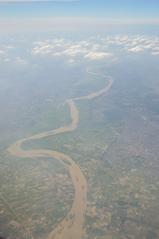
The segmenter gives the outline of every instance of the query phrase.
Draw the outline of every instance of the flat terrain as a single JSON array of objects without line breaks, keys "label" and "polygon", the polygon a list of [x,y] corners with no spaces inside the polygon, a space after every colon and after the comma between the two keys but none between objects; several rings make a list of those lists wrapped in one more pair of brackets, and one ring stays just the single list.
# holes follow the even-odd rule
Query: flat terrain
[{"label": "flat terrain", "polygon": [[[42,82],[38,82],[39,86],[32,91],[27,86],[31,84],[20,86],[23,94],[11,95],[13,94],[0,95],[0,103],[3,114],[0,120],[1,133],[0,142],[1,151],[0,158],[0,179],[1,183],[0,198],[0,234],[10,239],[75,239],[121,239],[125,238],[138,239],[159,239],[159,206],[158,202],[159,196],[159,164],[158,160],[159,128],[158,124],[159,116],[159,85],[156,79],[157,65],[147,62],[143,73],[141,59],[138,61],[133,55],[132,60],[128,59],[111,67],[91,66],[85,69],[78,69],[79,74],[77,78],[73,70],[64,74],[63,79],[55,85],[55,81],[45,83],[42,91],[40,92]],[[69,82],[65,83],[65,75],[70,75]],[[9,102],[7,107],[3,108],[5,100]],[[73,84],[72,76],[77,80]],[[129,68],[124,66],[129,61]],[[44,86],[45,84],[49,86],[47,90]],[[55,94],[58,88],[58,95]]]},{"label": "flat terrain", "polygon": [[[11,155],[24,158],[33,158],[31,159],[43,157],[54,158],[58,160],[62,160],[65,163],[69,164],[68,168],[70,176],[72,180],[74,187],[75,192],[74,201],[72,207],[70,211],[64,220],[57,225],[57,226],[50,234],[47,238],[49,239],[56,238],[66,239],[69,238],[74,238],[81,239],[83,236],[83,230],[85,214],[87,202],[87,183],[85,178],[82,172],[78,166],[71,157],[55,151],[51,151],[43,149],[30,150],[24,151],[22,148],[22,144],[27,141],[32,140],[38,139],[42,139],[46,137],[73,131],[78,127],[79,117],[79,113],[77,108],[74,102],[76,100],[91,100],[104,94],[108,92],[111,88],[114,81],[110,80],[107,86],[103,89],[98,92],[92,93],[87,96],[82,97],[69,100],[65,101],[68,105],[70,110],[71,120],[72,121],[70,125],[52,131],[46,132],[18,141],[14,144],[9,147],[8,151]],[[30,231],[29,234],[30,236]]]}]

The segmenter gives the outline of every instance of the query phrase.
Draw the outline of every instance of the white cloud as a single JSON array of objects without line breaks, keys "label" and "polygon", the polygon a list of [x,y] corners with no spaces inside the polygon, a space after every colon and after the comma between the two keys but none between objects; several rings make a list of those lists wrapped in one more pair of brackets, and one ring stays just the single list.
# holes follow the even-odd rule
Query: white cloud
[{"label": "white cloud", "polygon": [[109,58],[115,59],[120,58],[120,53],[128,54],[132,53],[136,54],[145,52],[152,55],[158,55],[159,49],[159,37],[153,37],[138,35],[136,36],[119,35],[115,36],[101,37],[99,36],[90,38],[86,40],[76,41],[72,41],[64,39],[59,39],[47,40],[42,42],[38,42],[34,43],[34,46],[32,50],[32,55],[38,55],[42,57],[46,56],[59,58],[62,57],[68,61],[71,59],[74,61],[80,61],[85,60],[89,61],[102,60],[106,60]]},{"label": "white cloud", "polygon": [[6,56],[6,52],[5,51],[0,49],[0,57],[2,57]]},{"label": "white cloud", "polygon": [[89,53],[85,55],[85,58],[92,60],[100,60],[109,58],[113,56],[111,53],[101,52],[89,52]]},{"label": "white cloud", "polygon": [[27,60],[22,58],[22,57],[17,55],[17,53],[15,54],[13,50],[17,49],[15,48],[17,47],[7,44],[3,44],[1,45],[0,46],[0,61],[1,63],[5,63],[7,64],[9,63],[18,65],[23,66],[28,64]]},{"label": "white cloud", "polygon": [[93,43],[95,42],[90,40],[86,41],[76,41],[78,42],[67,41],[63,39],[54,39],[56,40],[42,42],[35,44],[35,46],[32,51],[33,56],[34,55],[44,56],[57,57],[62,57],[71,59],[71,61],[86,59],[89,60],[99,60],[103,59],[103,60],[108,58],[113,57],[113,54],[105,51],[104,46],[96,43]]},{"label": "white cloud", "polygon": [[127,50],[130,52],[137,53],[142,52],[145,50],[140,46],[136,46]]},{"label": "white cloud", "polygon": [[[159,37],[154,37],[138,35],[136,36],[118,35],[116,36],[112,36],[102,37],[98,36],[94,37],[91,37],[86,40],[72,40],[61,38],[55,38],[47,40],[39,41],[32,42],[30,46],[29,45],[25,52],[19,55],[17,50],[18,46],[9,44],[0,44],[0,62],[10,63],[14,63],[17,65],[23,65],[27,66],[32,59],[34,63],[40,61],[41,59],[45,59],[48,61],[54,59],[68,63],[69,65],[73,65],[77,63],[94,61],[113,62],[121,58],[121,56],[128,55],[133,53],[136,54],[144,52],[153,56],[159,56]],[[28,55],[30,52],[31,56]]]},{"label": "white cloud", "polygon": [[[141,36],[143,35],[133,36],[126,36],[118,35],[120,36],[111,37],[107,37],[105,40],[107,45],[110,46],[118,46],[122,52],[125,51],[129,53],[141,53],[143,52],[152,53],[156,55],[158,55],[159,49],[159,37]],[[104,40],[103,41],[104,43]]]},{"label": "white cloud", "polygon": [[159,51],[154,52],[153,50],[152,55],[157,56],[159,56]]}]

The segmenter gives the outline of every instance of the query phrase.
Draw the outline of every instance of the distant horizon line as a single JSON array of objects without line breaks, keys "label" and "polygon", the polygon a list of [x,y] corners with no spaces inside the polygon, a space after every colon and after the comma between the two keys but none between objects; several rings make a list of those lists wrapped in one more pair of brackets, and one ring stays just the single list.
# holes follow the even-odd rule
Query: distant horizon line
[{"label": "distant horizon line", "polygon": [[22,31],[26,32],[55,31],[96,31],[102,31],[106,29],[112,29],[115,27],[119,28],[122,27],[126,28],[127,27],[158,27],[159,25],[159,19],[150,19],[152,20],[143,19],[137,20],[127,19],[116,19],[112,20],[112,19],[107,20],[94,18],[80,18],[82,17],[76,18],[78,17],[70,18],[72,17],[66,18],[62,17],[50,18],[46,17],[40,18],[32,18],[24,17],[19,18],[12,17],[10,18],[0,18],[0,31],[1,33],[6,32],[12,33],[18,32],[22,32]]},{"label": "distant horizon line", "polygon": [[[0,19],[2,21],[6,21],[6,22],[19,20],[20,19],[23,21],[27,21],[27,23],[32,22],[42,21],[46,23],[52,22],[53,23],[60,23],[72,24],[76,23],[80,24],[91,24],[89,25],[95,24],[104,26],[105,25],[148,25],[146,24],[155,25],[159,25],[159,18],[115,18],[97,17],[87,16],[89,17],[83,16],[37,16],[33,17],[27,16],[14,16],[6,17],[2,16]],[[71,21],[74,20],[74,22]]]}]

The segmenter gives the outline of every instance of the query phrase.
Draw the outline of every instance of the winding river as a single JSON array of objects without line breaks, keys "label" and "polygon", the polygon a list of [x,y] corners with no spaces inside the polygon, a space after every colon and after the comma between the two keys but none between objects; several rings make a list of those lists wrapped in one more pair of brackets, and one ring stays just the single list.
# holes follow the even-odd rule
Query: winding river
[{"label": "winding river", "polygon": [[57,226],[54,230],[52,230],[46,239],[82,239],[84,231],[83,229],[85,217],[86,208],[87,204],[87,182],[85,177],[80,168],[74,161],[71,157],[60,152],[54,151],[52,150],[40,149],[24,150],[22,146],[24,142],[31,140],[41,139],[46,137],[74,131],[78,127],[79,119],[79,112],[75,102],[81,100],[91,100],[100,96],[107,93],[111,88],[114,81],[110,78],[106,87],[98,91],[82,97],[69,99],[66,102],[70,110],[71,122],[68,126],[64,126],[57,129],[38,134],[27,138],[22,139],[18,141],[13,144],[8,148],[8,152],[12,155],[23,158],[32,158],[47,157],[56,159],[62,161],[64,164],[66,161],[66,166],[69,172],[74,188],[74,197],[73,204],[70,210],[67,215]]}]

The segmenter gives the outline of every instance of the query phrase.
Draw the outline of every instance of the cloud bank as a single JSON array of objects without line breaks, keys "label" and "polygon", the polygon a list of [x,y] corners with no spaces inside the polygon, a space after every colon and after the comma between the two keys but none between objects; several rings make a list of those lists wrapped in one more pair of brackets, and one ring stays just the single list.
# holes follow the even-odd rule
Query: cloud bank
[{"label": "cloud bank", "polygon": [[[0,63],[17,63],[15,64],[26,66],[31,59],[35,64],[40,61],[45,62],[57,60],[59,61],[68,63],[69,65],[94,62],[111,63],[122,60],[122,57],[134,55],[138,55],[138,54],[149,57],[159,57],[159,37],[151,37],[139,35],[131,37],[126,35],[115,35],[117,36],[97,37],[92,37],[85,40],[71,40],[63,38],[56,38],[48,39],[40,41],[36,41],[30,42],[27,48],[22,47],[25,50],[22,55],[18,54],[21,50],[18,50],[19,45],[4,44],[0,44]],[[24,38],[21,44],[26,43]]]},{"label": "cloud bank", "polygon": [[35,47],[31,50],[33,55],[38,55],[42,57],[54,57],[58,58],[61,57],[70,59],[74,61],[80,60],[89,60],[91,61],[108,59],[113,58],[113,54],[104,50],[100,45],[90,41],[78,41],[74,42],[70,41],[66,41],[65,39],[56,39],[52,40],[48,40],[43,42],[38,42],[34,43]]}]

